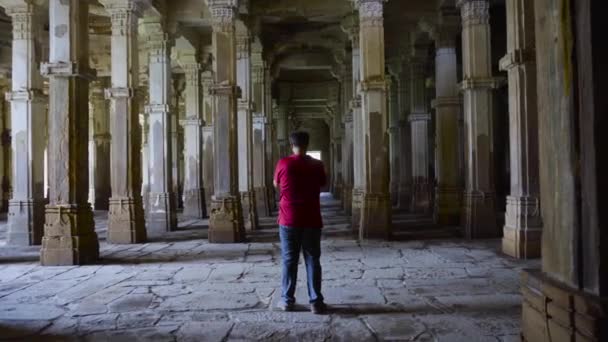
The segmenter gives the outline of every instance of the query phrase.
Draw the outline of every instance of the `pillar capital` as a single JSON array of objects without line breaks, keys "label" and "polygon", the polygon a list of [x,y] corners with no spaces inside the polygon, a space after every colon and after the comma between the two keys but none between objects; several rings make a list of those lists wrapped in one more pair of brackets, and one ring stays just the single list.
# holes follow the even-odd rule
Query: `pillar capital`
[{"label": "pillar capital", "polygon": [[234,26],[237,14],[238,4],[238,0],[207,0],[207,4],[210,10],[213,21],[213,30],[217,32],[234,32],[235,28]]},{"label": "pillar capital", "polygon": [[384,3],[388,0],[355,0],[355,5],[359,12],[359,20],[361,26],[383,26],[383,9]]},{"label": "pillar capital", "polygon": [[13,17],[24,14],[33,14],[37,6],[34,0],[0,0],[0,5],[5,9],[5,13],[9,16]]},{"label": "pillar capital", "polygon": [[120,16],[128,13],[133,14],[137,17],[141,17],[143,13],[144,9],[144,3],[140,0],[100,0],[100,3],[103,5],[107,12],[111,14],[112,18],[112,27],[116,24],[121,25],[125,25],[128,23],[123,19],[128,19],[124,16]]},{"label": "pillar capital", "polygon": [[462,21],[463,25],[482,25],[480,24],[489,25],[490,13],[489,14],[490,7],[490,2],[487,0],[458,0],[456,5],[461,9],[461,13]]}]

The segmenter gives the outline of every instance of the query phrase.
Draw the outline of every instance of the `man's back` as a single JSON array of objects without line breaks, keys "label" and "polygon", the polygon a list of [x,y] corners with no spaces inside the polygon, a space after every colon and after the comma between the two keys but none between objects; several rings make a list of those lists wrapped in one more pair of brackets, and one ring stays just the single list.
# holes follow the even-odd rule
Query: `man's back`
[{"label": "man's back", "polygon": [[320,190],[325,184],[326,178],[323,163],[306,155],[293,155],[280,160],[275,171],[275,180],[279,186],[280,194],[280,201],[279,224],[283,226],[291,227],[312,228],[322,228],[322,223],[319,200]]}]

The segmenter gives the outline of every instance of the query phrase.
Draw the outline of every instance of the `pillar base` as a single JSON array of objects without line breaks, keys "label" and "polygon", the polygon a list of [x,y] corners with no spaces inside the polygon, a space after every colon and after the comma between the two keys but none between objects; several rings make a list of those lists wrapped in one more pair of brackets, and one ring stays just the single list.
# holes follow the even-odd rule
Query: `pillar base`
[{"label": "pillar base", "polygon": [[342,188],[342,184],[336,184],[334,187],[333,195],[335,199],[340,200],[343,198]]},{"label": "pillar base", "polygon": [[398,194],[398,198],[397,209],[401,210],[408,211],[411,209],[412,197],[413,196],[412,192],[412,188],[410,184],[400,184],[399,187]]},{"label": "pillar base", "polygon": [[172,193],[157,193],[149,192],[148,204],[147,223],[147,233],[148,237],[158,237],[163,235],[168,232],[176,230],[177,226],[177,221],[175,199],[175,195]]},{"label": "pillar base", "polygon": [[542,221],[540,215],[540,204],[538,198],[508,196],[507,200],[505,220],[505,225],[503,229],[503,237],[502,244],[504,253],[510,256],[521,259],[539,258],[541,254]]},{"label": "pillar base", "polygon": [[243,216],[243,220],[245,229],[250,231],[258,229],[258,221],[256,203],[256,199],[254,193],[250,191],[240,193],[241,199],[241,205]]},{"label": "pillar base", "polygon": [[399,184],[397,183],[391,183],[390,186],[390,194],[391,204],[393,207],[397,207],[399,202]]},{"label": "pillar base", "polygon": [[26,200],[9,200],[8,205],[7,244],[15,246],[25,246],[40,245],[42,240],[44,223],[45,204],[45,200],[37,200],[30,199]]},{"label": "pillar base", "polygon": [[438,186],[436,189],[436,211],[435,222],[440,225],[453,226],[458,226],[460,223],[462,189],[457,187]]},{"label": "pillar base", "polygon": [[352,189],[352,204],[351,227],[352,231],[358,238],[359,234],[359,231],[361,223],[361,213],[363,198],[363,191],[360,189]]},{"label": "pillar base", "polygon": [[525,270],[522,274],[522,292],[523,296],[522,315],[522,341],[527,342],[574,341],[581,342],[608,341],[608,298],[596,296],[581,292],[555,280],[540,271]]},{"label": "pillar base", "polygon": [[464,216],[462,220],[464,228],[465,237],[469,239],[474,239],[495,238],[500,237],[500,231],[496,223],[495,200],[493,193],[465,192],[464,197],[464,209],[463,214]]},{"label": "pillar base", "polygon": [[267,187],[255,187],[254,192],[256,201],[256,205],[258,217],[269,217],[271,214],[270,210],[270,206],[268,197],[268,191]]},{"label": "pillar base", "polygon": [[422,180],[414,183],[413,186],[413,191],[411,207],[411,211],[415,213],[421,213],[426,214],[431,212],[432,204],[431,188],[431,184],[426,180]]},{"label": "pillar base", "polygon": [[212,187],[204,187],[203,189],[205,202],[206,214],[208,216],[210,215],[211,211],[212,196],[214,192]]},{"label": "pillar base", "polygon": [[343,209],[347,216],[352,214],[352,188],[348,186],[345,186],[343,190]]},{"label": "pillar base", "polygon": [[128,244],[141,243],[145,242],[147,238],[147,234],[144,221],[143,208],[140,200],[128,197],[118,198],[112,197],[109,201],[108,228],[108,242],[118,244]]},{"label": "pillar base", "polygon": [[98,260],[99,254],[99,244],[94,228],[93,214],[90,205],[46,205],[45,215],[44,236],[42,239],[42,247],[40,253],[40,261],[42,266],[80,265],[93,263]]},{"label": "pillar base", "polygon": [[198,189],[192,189],[184,191],[183,202],[184,203],[183,216],[188,217],[202,219],[207,216],[207,207],[205,201],[205,190],[201,188]]},{"label": "pillar base", "polygon": [[387,194],[379,194],[365,193],[362,195],[361,210],[361,226],[359,230],[359,239],[382,239],[387,240],[390,238],[391,230],[391,209],[390,196]]},{"label": "pillar base", "polygon": [[94,210],[103,210],[101,211],[109,210],[109,199],[111,195],[110,191],[104,192],[100,192],[100,190],[96,190],[95,193],[95,197],[93,206]]},{"label": "pillar base", "polygon": [[245,242],[245,231],[241,211],[242,211],[240,199],[239,197],[232,196],[213,200],[212,201],[212,209],[210,214],[208,239],[210,243],[230,243]]}]

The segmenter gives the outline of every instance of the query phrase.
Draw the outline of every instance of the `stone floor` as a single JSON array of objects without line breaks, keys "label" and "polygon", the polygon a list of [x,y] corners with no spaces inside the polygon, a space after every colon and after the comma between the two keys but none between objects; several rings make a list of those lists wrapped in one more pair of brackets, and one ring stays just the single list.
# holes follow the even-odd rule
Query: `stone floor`
[{"label": "stone floor", "polygon": [[[285,313],[274,309],[279,297],[280,255],[274,218],[262,220],[263,230],[250,234],[250,243],[215,245],[207,243],[205,222],[181,220],[179,231],[169,234],[160,241],[137,245],[109,245],[103,241],[105,222],[103,212],[97,215],[97,227],[101,240],[101,261],[99,265],[76,267],[40,267],[37,262],[37,248],[18,249],[0,245],[0,340],[51,341],[79,340],[110,341],[284,341],[518,341],[521,297],[518,286],[518,273],[523,268],[539,266],[537,261],[522,262],[502,256],[499,252],[499,240],[469,242],[458,238],[381,242],[357,242],[350,237],[348,221],[340,212],[335,201],[325,197],[323,201],[326,227],[323,245],[324,294],[331,309],[328,315],[316,316],[308,312],[305,284],[300,282],[297,297],[300,305],[297,312]],[[0,225],[0,241],[4,238],[5,222]],[[430,227],[429,231],[435,236],[437,230]]]}]

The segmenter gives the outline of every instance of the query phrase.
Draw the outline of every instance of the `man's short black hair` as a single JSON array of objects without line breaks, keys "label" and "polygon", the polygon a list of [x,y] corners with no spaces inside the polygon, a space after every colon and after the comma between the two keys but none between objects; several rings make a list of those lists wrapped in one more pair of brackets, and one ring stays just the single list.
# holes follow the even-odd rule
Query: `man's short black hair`
[{"label": "man's short black hair", "polygon": [[305,149],[308,147],[309,143],[309,135],[307,132],[301,131],[297,131],[291,133],[289,138],[290,144],[296,147],[297,147]]}]

